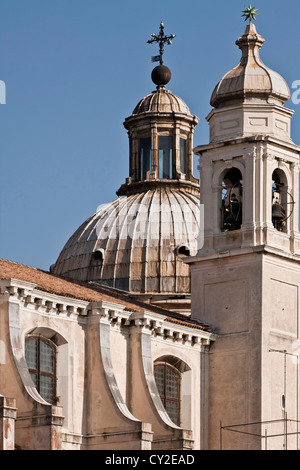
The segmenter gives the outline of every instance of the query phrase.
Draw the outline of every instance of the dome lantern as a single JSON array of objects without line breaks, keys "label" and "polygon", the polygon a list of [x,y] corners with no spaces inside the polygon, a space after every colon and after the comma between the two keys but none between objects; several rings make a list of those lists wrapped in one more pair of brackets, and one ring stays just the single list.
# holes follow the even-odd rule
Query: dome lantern
[{"label": "dome lantern", "polygon": [[129,140],[129,164],[130,172],[129,177],[116,193],[120,196],[127,195],[142,191],[151,187],[156,187],[160,184],[181,187],[189,187],[192,192],[199,194],[199,182],[193,175],[193,135],[195,127],[199,121],[197,117],[192,115],[184,101],[166,88],[167,83],[171,80],[171,71],[163,62],[164,44],[171,44],[175,35],[165,35],[163,22],[161,22],[159,34],[152,34],[148,43],[159,43],[159,55],[151,58],[153,62],[160,61],[159,65],[154,68],[151,75],[152,81],[157,85],[156,90],[143,98],[134,109],[132,115],[125,119],[124,126],[128,130]]}]

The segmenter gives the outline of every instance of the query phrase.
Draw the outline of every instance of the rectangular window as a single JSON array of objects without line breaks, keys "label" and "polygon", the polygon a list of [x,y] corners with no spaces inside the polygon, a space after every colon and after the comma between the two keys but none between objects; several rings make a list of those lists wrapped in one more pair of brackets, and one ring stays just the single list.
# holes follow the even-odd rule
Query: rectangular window
[{"label": "rectangular window", "polygon": [[173,148],[173,136],[159,136],[159,178],[164,179],[173,179],[173,158],[172,156],[173,152],[172,148]]},{"label": "rectangular window", "polygon": [[150,137],[148,138],[141,138],[140,141],[140,147],[139,151],[140,157],[140,179],[143,180],[147,179],[147,172],[150,172],[152,163],[151,162],[151,139]]},{"label": "rectangular window", "polygon": [[187,152],[186,151],[186,147],[187,141],[184,139],[180,138],[180,169],[181,173],[186,173],[186,156]]}]

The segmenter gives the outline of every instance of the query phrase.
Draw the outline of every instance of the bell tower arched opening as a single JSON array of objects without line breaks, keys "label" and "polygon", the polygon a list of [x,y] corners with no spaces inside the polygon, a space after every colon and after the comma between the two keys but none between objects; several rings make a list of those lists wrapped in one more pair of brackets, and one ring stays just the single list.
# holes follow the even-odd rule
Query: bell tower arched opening
[{"label": "bell tower arched opening", "polygon": [[288,232],[288,220],[292,214],[294,205],[292,197],[288,190],[287,178],[283,170],[279,169],[275,169],[272,175],[272,222],[274,227],[279,231],[284,232]]},{"label": "bell tower arched opening", "polygon": [[221,207],[221,231],[229,231],[240,230],[242,223],[242,199],[243,195],[242,186],[242,175],[239,169],[235,168],[231,168],[225,172],[222,180]]}]

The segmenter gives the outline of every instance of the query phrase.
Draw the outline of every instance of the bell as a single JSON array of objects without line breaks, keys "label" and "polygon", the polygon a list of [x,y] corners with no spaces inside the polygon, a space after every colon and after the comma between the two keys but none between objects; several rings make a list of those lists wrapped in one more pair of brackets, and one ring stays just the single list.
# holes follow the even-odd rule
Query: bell
[{"label": "bell", "polygon": [[227,213],[226,217],[224,218],[224,222],[223,224],[224,230],[228,230],[230,231],[235,230],[238,228],[237,224],[237,220],[235,219],[233,214],[231,213]]},{"label": "bell", "polygon": [[282,231],[285,225],[284,218],[285,220],[285,211],[281,205],[277,202],[275,202],[272,206],[272,220],[274,227],[275,228],[280,231]]},{"label": "bell", "polygon": [[272,219],[276,220],[277,221],[283,220],[285,216],[285,212],[283,208],[279,203],[276,203],[272,205]]}]

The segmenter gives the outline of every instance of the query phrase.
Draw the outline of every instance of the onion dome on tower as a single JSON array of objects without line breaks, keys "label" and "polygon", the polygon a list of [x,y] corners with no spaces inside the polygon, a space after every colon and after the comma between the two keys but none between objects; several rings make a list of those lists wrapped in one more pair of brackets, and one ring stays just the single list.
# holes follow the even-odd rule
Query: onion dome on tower
[{"label": "onion dome on tower", "polygon": [[282,105],[289,99],[290,95],[289,89],[284,79],[276,72],[265,66],[260,58],[259,51],[265,41],[257,32],[254,24],[251,21],[247,26],[245,32],[236,42],[242,53],[241,60],[237,66],[225,74],[214,89],[211,99],[211,105],[216,108],[242,103],[265,102]]},{"label": "onion dome on tower", "polygon": [[266,135],[279,137],[284,139],[289,138],[291,113],[284,105],[290,98],[290,92],[286,82],[283,77],[266,66],[260,58],[260,50],[265,41],[257,32],[254,24],[250,21],[247,25],[244,33],[237,39],[236,44],[242,51],[240,62],[223,76],[214,89],[211,98],[210,103],[213,108],[207,117],[210,128],[210,142],[215,143],[225,140],[242,137],[249,137],[255,135]]},{"label": "onion dome on tower", "polygon": [[181,312],[189,310],[190,284],[189,266],[182,260],[187,256],[196,254],[199,229],[199,204],[200,196],[199,181],[193,177],[193,133],[199,119],[192,115],[183,100],[165,88],[171,77],[171,70],[163,64],[162,57],[164,43],[169,44],[174,36],[165,36],[162,22],[159,35],[153,35],[149,43],[158,42],[160,46],[160,55],[155,57],[160,63],[152,72],[152,79],[156,86],[156,90],[140,100],[130,116],[125,119],[124,125],[128,132],[129,140],[129,176],[117,192],[118,199],[101,208],[82,225],[69,240],[63,249],[53,269],[54,274],[63,275],[82,281],[94,281],[116,289],[124,290],[146,301],[156,303]]}]

